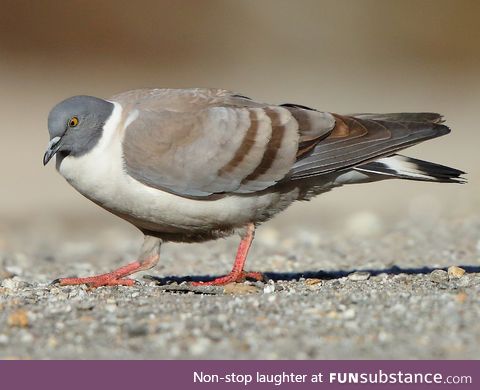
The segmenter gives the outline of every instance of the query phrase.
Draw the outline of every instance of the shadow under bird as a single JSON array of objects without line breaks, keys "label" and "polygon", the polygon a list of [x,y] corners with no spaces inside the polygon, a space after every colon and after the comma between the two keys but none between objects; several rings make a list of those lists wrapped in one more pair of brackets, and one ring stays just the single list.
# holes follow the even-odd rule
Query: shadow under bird
[{"label": "shadow under bird", "polygon": [[257,225],[268,220],[297,200],[308,200],[317,195],[347,184],[370,182],[393,178],[446,183],[463,183],[460,170],[400,155],[398,151],[423,141],[447,134],[451,130],[443,124],[441,115],[434,113],[401,113],[340,115],[293,104],[277,105],[259,102],[223,89],[141,89],[118,94],[107,100],[89,96],[77,96],[66,99],[53,108],[48,119],[50,141],[43,160],[45,165],[56,154],[56,168],[69,183],[88,199],[139,228],[146,235],[138,260],[109,273],[89,277],[56,279],[60,285],[86,284],[91,286],[134,285],[134,280],[127,277],[137,272],[151,268],[159,261],[161,243],[166,242],[202,242],[238,233],[242,237],[232,270],[228,275],[201,284],[221,285],[250,278],[261,279],[263,274],[244,271],[244,265]]}]

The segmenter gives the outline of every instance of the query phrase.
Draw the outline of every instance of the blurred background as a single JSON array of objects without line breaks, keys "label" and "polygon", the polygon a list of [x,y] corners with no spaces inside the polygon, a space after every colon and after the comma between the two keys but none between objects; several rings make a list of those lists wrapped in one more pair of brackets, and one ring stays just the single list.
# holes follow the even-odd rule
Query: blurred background
[{"label": "blurred background", "polygon": [[453,131],[450,135],[412,148],[405,154],[453,166],[468,172],[469,185],[448,185],[395,181],[345,187],[319,197],[309,204],[297,204],[275,220],[272,226],[281,227],[285,225],[330,226],[334,229],[349,228],[354,232],[363,228],[381,229],[396,219],[406,217],[433,223],[439,218],[463,218],[480,211],[479,185],[480,175],[479,157],[480,135],[477,116],[480,108],[480,2],[473,0],[409,0],[395,1],[377,0],[287,1],[283,0],[125,1],[50,1],[2,0],[0,16],[0,134],[0,232],[3,236],[17,227],[53,223],[75,226],[84,222],[98,233],[100,225],[133,230],[77,193],[54,171],[54,164],[42,167],[42,158],[48,139],[46,123],[49,110],[62,99],[79,93],[107,97],[119,92],[140,87],[220,87],[234,90],[258,100],[275,103],[292,102],[340,113],[365,112],[434,111],[443,113]]}]

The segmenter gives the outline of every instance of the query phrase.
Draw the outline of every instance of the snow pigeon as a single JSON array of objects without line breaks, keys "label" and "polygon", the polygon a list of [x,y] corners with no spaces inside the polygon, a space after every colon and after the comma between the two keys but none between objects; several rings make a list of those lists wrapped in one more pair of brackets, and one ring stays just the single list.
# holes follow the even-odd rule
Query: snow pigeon
[{"label": "snow pigeon", "polygon": [[346,184],[371,182],[393,178],[446,183],[463,183],[462,171],[441,165],[404,156],[396,152],[420,142],[447,134],[451,130],[443,124],[442,116],[435,113],[403,113],[342,115],[321,111],[298,104],[272,104],[257,102],[245,96],[221,89],[200,89],[139,89],[118,94],[108,99],[85,96],[70,97],[56,105],[49,114],[48,123],[50,141],[43,160],[44,166],[56,154],[56,169],[80,193],[103,208],[133,224],[145,234],[144,242],[138,260],[109,273],[89,277],[56,279],[60,285],[86,284],[91,286],[134,285],[134,280],[128,277],[136,272],[149,269],[158,263],[162,242],[201,242],[228,236],[237,233],[242,237],[232,270],[228,275],[199,284],[220,285],[252,278],[261,279],[263,274],[244,271],[245,261],[254,236],[255,227],[273,217],[296,201],[305,200]]}]

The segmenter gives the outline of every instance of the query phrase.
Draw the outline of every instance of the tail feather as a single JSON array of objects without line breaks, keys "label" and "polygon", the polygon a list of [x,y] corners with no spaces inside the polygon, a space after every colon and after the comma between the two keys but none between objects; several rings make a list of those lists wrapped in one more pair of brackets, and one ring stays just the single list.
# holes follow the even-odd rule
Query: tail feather
[{"label": "tail feather", "polygon": [[428,112],[405,112],[403,113],[392,113],[376,114],[370,113],[352,114],[356,117],[362,119],[380,120],[384,121],[407,122],[423,122],[438,123],[444,123],[444,119],[442,115],[438,113]]},{"label": "tail feather", "polygon": [[393,155],[393,156],[382,158],[357,166],[354,169],[361,172],[365,172],[405,179],[423,181],[450,183],[466,183],[466,179],[460,176],[466,173],[453,168],[430,162],[416,159],[401,155]]},{"label": "tail feather", "polygon": [[442,124],[443,120],[442,115],[435,113],[389,113],[385,114],[355,114],[355,116],[344,116],[336,114],[332,114],[335,118],[335,126],[327,137],[319,138],[312,147],[308,146],[306,154],[301,152],[289,175],[289,179],[293,180],[316,176],[360,166],[367,166],[368,162],[377,161],[386,156],[391,156],[398,151],[427,140],[448,134],[450,129]]}]

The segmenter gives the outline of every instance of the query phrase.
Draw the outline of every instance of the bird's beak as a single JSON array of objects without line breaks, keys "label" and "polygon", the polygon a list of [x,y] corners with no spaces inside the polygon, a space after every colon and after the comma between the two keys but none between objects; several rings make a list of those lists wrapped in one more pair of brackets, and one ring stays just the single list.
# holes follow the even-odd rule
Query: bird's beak
[{"label": "bird's beak", "polygon": [[49,162],[52,157],[56,154],[61,145],[62,136],[61,138],[57,136],[50,140],[49,144],[43,158],[43,162],[44,166]]}]

